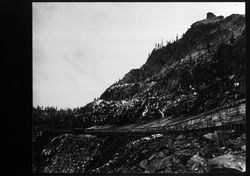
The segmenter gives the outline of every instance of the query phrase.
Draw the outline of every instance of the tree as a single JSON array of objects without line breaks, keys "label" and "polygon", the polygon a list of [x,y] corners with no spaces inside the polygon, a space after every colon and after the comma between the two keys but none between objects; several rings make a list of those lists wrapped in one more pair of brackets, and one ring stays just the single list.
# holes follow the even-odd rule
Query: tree
[{"label": "tree", "polygon": [[171,41],[167,41],[167,45],[165,46],[169,46],[171,43]]}]

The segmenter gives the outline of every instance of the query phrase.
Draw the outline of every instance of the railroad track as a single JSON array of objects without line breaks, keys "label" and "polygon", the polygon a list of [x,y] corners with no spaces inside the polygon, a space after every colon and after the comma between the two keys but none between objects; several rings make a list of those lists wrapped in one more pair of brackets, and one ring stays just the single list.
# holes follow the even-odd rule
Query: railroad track
[{"label": "railroad track", "polygon": [[189,117],[180,117],[173,119],[166,121],[168,122],[161,123],[162,119],[153,121],[155,125],[151,126],[146,124],[140,125],[130,124],[132,125],[119,126],[111,125],[99,126],[95,126],[85,129],[85,133],[94,134],[107,134],[105,135],[114,134],[123,134],[134,133],[132,134],[141,133],[175,133],[189,131],[216,130],[220,129],[221,130],[231,129],[238,130],[244,130],[246,126],[246,98],[214,109],[201,114]]}]

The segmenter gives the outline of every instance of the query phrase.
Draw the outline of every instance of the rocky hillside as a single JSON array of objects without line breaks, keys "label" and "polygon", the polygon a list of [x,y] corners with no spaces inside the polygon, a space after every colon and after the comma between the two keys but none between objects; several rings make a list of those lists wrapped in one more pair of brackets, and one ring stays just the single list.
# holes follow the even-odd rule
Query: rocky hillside
[{"label": "rocky hillside", "polygon": [[[181,38],[164,46],[157,46],[151,53],[146,62],[141,68],[132,70],[119,81],[110,86],[99,98],[83,107],[73,110],[57,111],[53,108],[38,108],[33,111],[33,115],[37,120],[33,125],[40,125],[46,128],[37,127],[33,129],[33,158],[32,167],[33,173],[237,173],[246,172],[246,134],[244,129],[216,131],[211,130],[170,134],[157,134],[149,135],[145,134],[135,135],[128,134],[108,136],[96,136],[85,134],[78,134],[56,133],[49,131],[52,129],[85,127],[94,125],[119,124],[138,124],[160,118],[165,121],[171,118],[194,115],[245,97],[246,90],[245,85],[245,16],[234,14],[225,18],[208,12],[207,18],[192,24],[190,28]],[[47,127],[51,127],[47,132]]]},{"label": "rocky hillside", "polygon": [[245,26],[245,15],[233,14],[227,17],[217,16],[209,12],[206,19],[194,23],[180,39],[166,45],[153,49],[146,62],[141,68],[131,70],[119,81],[110,86],[99,98],[76,111],[75,118],[83,124],[93,125],[110,124],[117,124],[140,123],[163,117],[168,118],[174,118],[180,116],[187,116],[197,114],[225,104],[245,97],[245,41],[246,37]]},{"label": "rocky hillside", "polygon": [[33,169],[33,173],[232,173],[237,173],[246,172],[246,137],[245,133],[240,133],[230,130],[228,131],[216,131],[213,133],[203,133],[165,134],[155,134],[147,136],[139,136],[131,135],[98,137],[90,135],[77,135],[65,134],[50,138],[49,142],[41,148],[41,151],[37,152],[34,158]]}]

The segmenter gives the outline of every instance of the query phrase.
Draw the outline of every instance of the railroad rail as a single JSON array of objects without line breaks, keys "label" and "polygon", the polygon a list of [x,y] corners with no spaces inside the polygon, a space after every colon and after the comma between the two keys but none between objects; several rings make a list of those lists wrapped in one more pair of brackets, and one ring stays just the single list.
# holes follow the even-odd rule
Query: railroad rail
[{"label": "railroad rail", "polygon": [[156,120],[148,123],[139,125],[133,124],[121,126],[111,125],[99,126],[95,126],[85,129],[85,133],[95,134],[99,134],[103,133],[108,134],[116,133],[114,134],[131,133],[174,133],[178,132],[203,130],[214,129],[240,129],[245,128],[246,122],[246,98],[238,101],[228,104],[194,116],[186,117],[180,117],[169,120],[163,119]]}]

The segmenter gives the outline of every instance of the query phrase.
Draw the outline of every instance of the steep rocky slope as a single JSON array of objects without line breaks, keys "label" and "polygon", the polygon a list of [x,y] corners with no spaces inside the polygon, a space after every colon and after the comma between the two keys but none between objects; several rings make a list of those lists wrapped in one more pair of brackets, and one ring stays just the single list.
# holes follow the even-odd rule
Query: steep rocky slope
[{"label": "steep rocky slope", "polygon": [[110,86],[99,98],[83,107],[76,113],[76,117],[83,124],[93,125],[110,124],[143,123],[158,118],[173,118],[179,116],[187,116],[197,114],[225,104],[226,103],[245,97],[245,15],[233,14],[225,18],[222,16],[216,16],[209,12],[206,19],[194,23],[180,39],[159,48],[154,48],[146,62],[141,68],[132,70],[128,73],[119,81]]},{"label": "steep rocky slope", "polygon": [[[234,14],[225,18],[221,16],[217,17],[211,13],[207,13],[207,18],[192,24],[190,29],[184,34],[182,38],[159,48],[154,48],[147,61],[141,68],[132,70],[119,81],[110,86],[98,99],[77,110],[72,112],[73,123],[79,123],[75,125],[81,128],[94,125],[115,124],[138,123],[143,123],[158,118],[165,120],[176,117],[194,115],[245,97],[245,16]],[[155,134],[151,135],[143,134],[139,136],[126,134],[110,136],[96,136],[84,134],[51,134],[45,131],[41,131],[33,138],[33,173],[40,173],[201,173],[214,172],[219,173],[223,172],[236,173],[246,171],[246,135],[244,129],[238,130],[210,131],[173,134]]]}]

